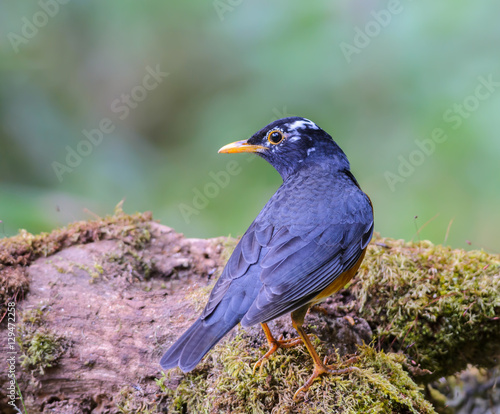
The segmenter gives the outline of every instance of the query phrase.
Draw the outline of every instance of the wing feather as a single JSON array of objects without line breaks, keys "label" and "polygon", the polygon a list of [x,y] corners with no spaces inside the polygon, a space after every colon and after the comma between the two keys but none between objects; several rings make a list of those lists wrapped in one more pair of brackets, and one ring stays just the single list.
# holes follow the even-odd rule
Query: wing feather
[{"label": "wing feather", "polygon": [[272,226],[262,226],[258,229],[255,221],[249,228],[239,241],[215,285],[211,293],[206,306],[200,318],[205,319],[212,314],[216,307],[220,303],[233,281],[247,274],[250,267],[258,262],[264,242],[269,241],[271,237],[273,228]]},{"label": "wing feather", "polygon": [[284,242],[278,246],[274,246],[274,239],[270,240],[268,255],[272,257],[272,264],[267,267],[263,266],[261,277],[263,285],[258,296],[242,320],[244,327],[260,322],[268,321],[299,308],[310,301],[330,285],[339,275],[348,270],[358,261],[373,231],[373,221],[366,223],[352,223],[332,224],[311,241],[299,241],[294,238],[292,242]]},{"label": "wing feather", "polygon": [[[354,266],[361,256],[373,233],[373,211],[368,197],[356,187],[344,184],[344,192],[329,193],[329,203],[326,207],[319,203],[310,204],[315,210],[307,213],[307,203],[302,209],[296,204],[288,204],[283,192],[278,191],[251,225],[236,247],[212,291],[206,307],[202,315],[203,320],[214,312],[235,280],[240,284],[253,283],[258,291],[242,320],[244,326],[271,320],[285,313],[290,312],[309,302],[335,281],[337,277]],[[254,279],[244,281],[247,276]],[[237,297],[235,304],[242,299]]]}]

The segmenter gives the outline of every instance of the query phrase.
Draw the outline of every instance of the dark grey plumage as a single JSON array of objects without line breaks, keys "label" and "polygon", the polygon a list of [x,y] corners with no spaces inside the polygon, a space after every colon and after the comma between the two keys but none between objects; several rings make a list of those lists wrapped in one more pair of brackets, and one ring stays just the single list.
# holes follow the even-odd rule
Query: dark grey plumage
[{"label": "dark grey plumage", "polygon": [[[252,136],[247,142],[264,148],[257,153],[274,166],[283,178],[283,183],[259,214],[242,237],[212,291],[202,315],[172,346],[161,359],[161,366],[166,369],[178,366],[185,372],[192,370],[209,350],[230,330],[239,322],[246,326],[269,321],[308,304],[323,291],[340,275],[358,262],[373,233],[373,214],[370,200],[360,189],[350,170],[346,156],[329,135],[310,121],[303,118],[293,117],[275,121]],[[267,142],[268,132],[280,130],[285,138],[277,145]]]}]

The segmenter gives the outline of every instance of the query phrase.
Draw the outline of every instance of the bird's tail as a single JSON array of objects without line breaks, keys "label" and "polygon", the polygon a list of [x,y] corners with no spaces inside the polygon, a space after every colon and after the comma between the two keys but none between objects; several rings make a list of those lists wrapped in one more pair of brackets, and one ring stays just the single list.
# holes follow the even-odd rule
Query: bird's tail
[{"label": "bird's tail", "polygon": [[184,372],[189,372],[196,366],[210,349],[230,330],[238,323],[238,320],[229,322],[223,318],[214,323],[209,324],[208,321],[199,318],[166,352],[160,360],[161,367],[166,370],[178,366]]}]

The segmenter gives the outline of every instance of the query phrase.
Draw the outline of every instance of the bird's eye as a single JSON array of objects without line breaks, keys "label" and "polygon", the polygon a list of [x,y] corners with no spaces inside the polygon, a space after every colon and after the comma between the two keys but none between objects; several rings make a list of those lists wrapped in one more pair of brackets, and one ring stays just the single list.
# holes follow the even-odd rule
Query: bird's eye
[{"label": "bird's eye", "polygon": [[284,136],[282,132],[278,130],[274,130],[270,132],[269,132],[267,137],[269,142],[274,145],[276,145],[280,143],[284,138]]}]

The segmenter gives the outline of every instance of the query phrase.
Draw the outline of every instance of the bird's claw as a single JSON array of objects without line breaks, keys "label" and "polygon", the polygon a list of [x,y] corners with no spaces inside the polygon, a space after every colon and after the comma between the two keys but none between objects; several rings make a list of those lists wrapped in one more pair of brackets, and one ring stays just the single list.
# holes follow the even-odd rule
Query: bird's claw
[{"label": "bird's claw", "polygon": [[[340,369],[336,366],[330,365],[325,365],[326,358],[325,356],[323,364],[319,364],[315,365],[313,373],[310,378],[306,381],[304,385],[299,388],[295,393],[293,397],[294,401],[298,401],[300,394],[307,392],[307,391],[313,383],[315,379],[321,375],[326,373],[331,375],[335,375],[339,376],[356,371],[361,371],[358,367],[351,366],[344,368]],[[349,359],[342,364],[344,365],[349,365],[358,361],[359,358],[356,356]]]},{"label": "bird's claw", "polygon": [[253,375],[255,375],[255,372],[257,368],[260,368],[267,359],[264,354],[264,356],[262,357],[254,364],[253,369]]},{"label": "bird's claw", "polygon": [[[290,348],[294,346],[301,345],[304,343],[300,337],[285,339],[283,335],[280,335],[278,339],[273,340],[268,343],[269,347],[268,351],[254,364],[253,370],[253,374],[255,374],[256,369],[262,366],[265,361],[275,352],[280,348]],[[316,336],[311,334],[307,336],[311,338]]]}]

